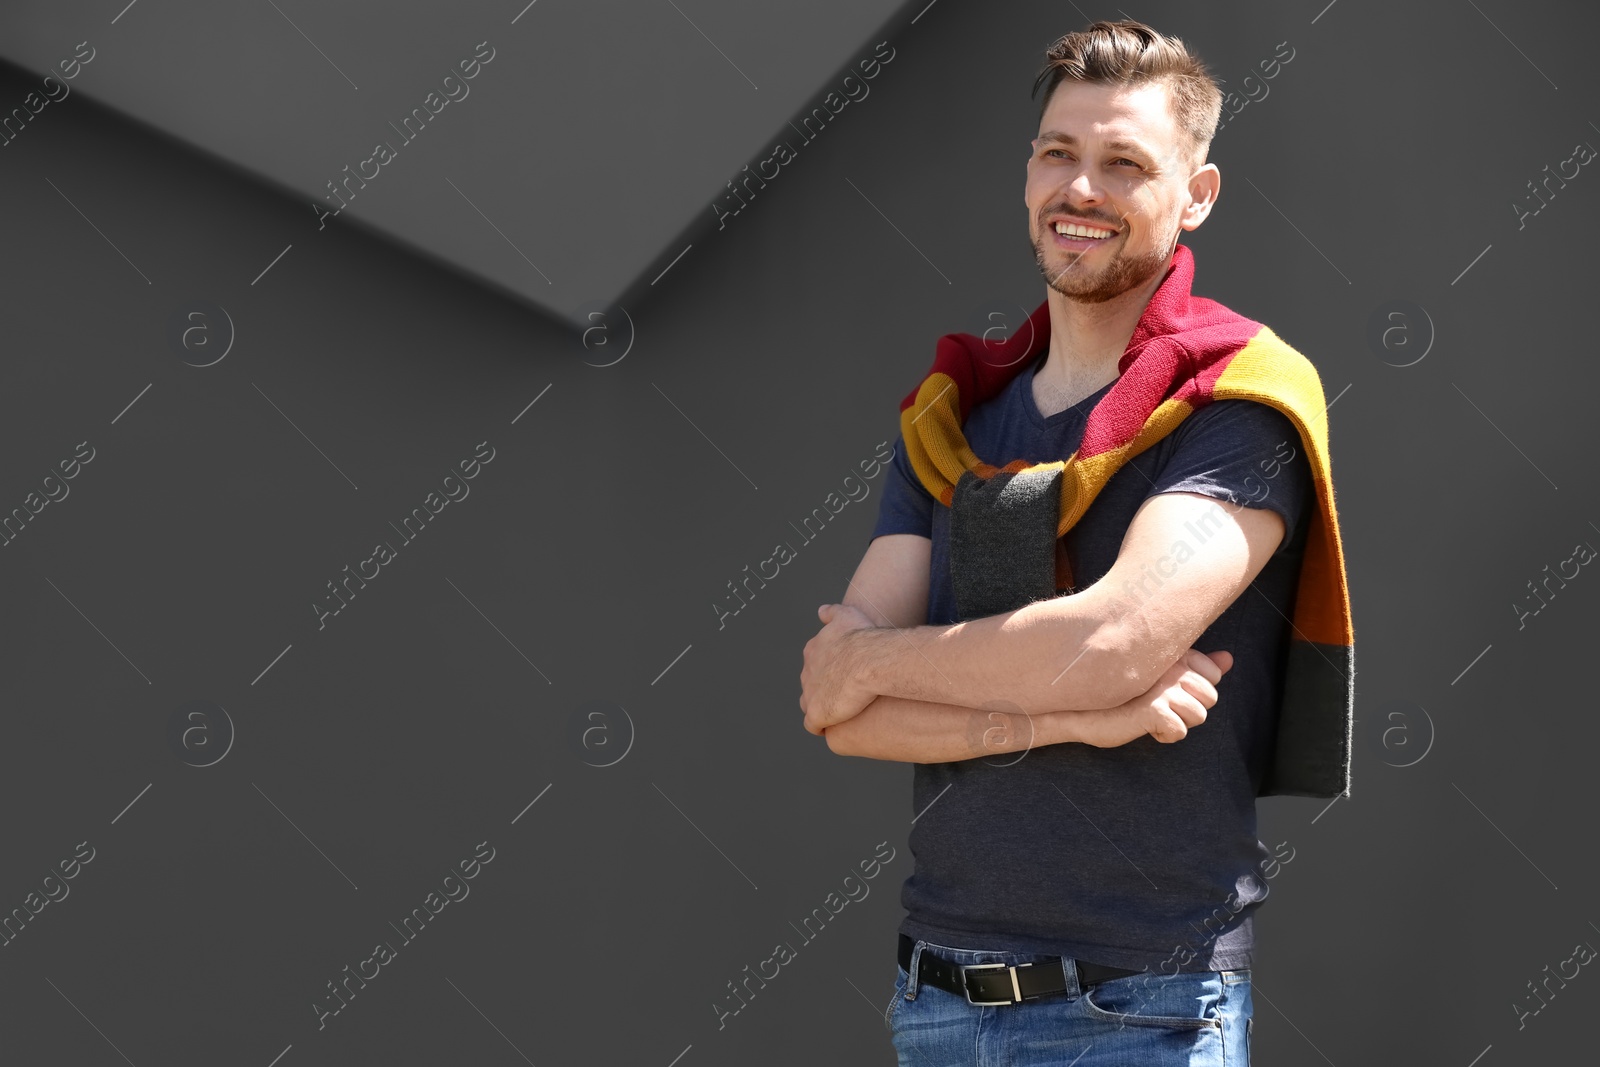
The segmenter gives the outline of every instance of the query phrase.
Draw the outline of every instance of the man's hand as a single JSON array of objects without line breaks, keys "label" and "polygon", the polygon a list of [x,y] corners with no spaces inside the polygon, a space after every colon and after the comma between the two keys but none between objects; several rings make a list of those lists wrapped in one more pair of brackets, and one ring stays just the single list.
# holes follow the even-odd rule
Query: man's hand
[{"label": "man's hand", "polygon": [[1145,694],[1114,708],[1102,710],[1050,713],[1071,717],[1066,725],[1072,739],[1103,748],[1118,747],[1148,734],[1163,743],[1171,743],[1185,738],[1189,728],[1204,723],[1208,711],[1219,699],[1215,685],[1234,662],[1231,652],[1218,651],[1208,655],[1192,648],[1184,652]]},{"label": "man's hand", "polygon": [[851,636],[854,632],[873,627],[873,621],[859,609],[843,604],[825,604],[818,608],[818,616],[825,625],[804,647],[801,675],[802,693],[799,701],[807,732],[819,735],[828,727],[852,718],[866,708],[878,695],[864,690],[855,680],[857,665],[851,654]]}]

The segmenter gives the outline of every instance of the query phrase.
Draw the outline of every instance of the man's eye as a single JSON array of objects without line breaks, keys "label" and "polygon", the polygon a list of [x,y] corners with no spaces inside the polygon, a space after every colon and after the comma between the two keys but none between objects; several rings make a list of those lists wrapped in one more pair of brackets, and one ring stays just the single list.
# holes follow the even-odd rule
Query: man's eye
[{"label": "man's eye", "polygon": [[1140,166],[1137,162],[1124,158],[1119,158],[1112,162],[1127,164],[1136,168]]},{"label": "man's eye", "polygon": [[1065,156],[1065,151],[1060,149],[1050,149],[1045,152],[1045,156],[1052,156],[1058,154]]}]

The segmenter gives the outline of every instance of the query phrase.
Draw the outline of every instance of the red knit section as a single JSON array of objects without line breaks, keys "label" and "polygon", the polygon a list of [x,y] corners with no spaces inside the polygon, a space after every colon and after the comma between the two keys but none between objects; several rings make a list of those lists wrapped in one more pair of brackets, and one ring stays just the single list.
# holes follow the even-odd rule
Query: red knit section
[{"label": "red knit section", "polygon": [[[1210,402],[1212,387],[1235,353],[1263,327],[1208,298],[1190,294],[1194,270],[1193,254],[1186,246],[1177,245],[1169,271],[1147,305],[1120,360],[1118,381],[1090,414],[1078,455],[1081,460],[1124,446],[1142,429],[1151,412],[1171,395],[1199,408]],[[1024,323],[1002,342],[994,343],[965,332],[941,336],[930,373],[944,373],[954,382],[960,421],[963,425],[974,406],[996,397],[1050,345],[1049,303],[1046,299]],[[922,382],[902,399],[900,411],[912,407]]]}]

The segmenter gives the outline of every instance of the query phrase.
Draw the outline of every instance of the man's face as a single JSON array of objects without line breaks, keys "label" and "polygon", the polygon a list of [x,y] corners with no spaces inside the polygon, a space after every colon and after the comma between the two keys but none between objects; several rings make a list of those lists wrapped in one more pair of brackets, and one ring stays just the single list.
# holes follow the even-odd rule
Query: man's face
[{"label": "man's face", "polygon": [[[1218,187],[1216,167],[1195,164],[1188,141],[1172,114],[1165,85],[1158,83],[1132,88],[1064,81],[1056,88],[1043,114],[1027,168],[1025,198],[1034,253],[1049,287],[1069,298],[1091,303],[1103,302],[1142,285],[1168,265],[1180,229],[1193,230],[1205,218]],[[1057,221],[1073,224],[1077,235],[1057,234]]]}]

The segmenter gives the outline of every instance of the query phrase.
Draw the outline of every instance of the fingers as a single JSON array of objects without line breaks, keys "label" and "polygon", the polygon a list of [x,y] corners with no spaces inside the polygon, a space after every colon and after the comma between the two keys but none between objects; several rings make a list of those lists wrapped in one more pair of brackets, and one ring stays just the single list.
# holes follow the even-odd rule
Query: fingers
[{"label": "fingers", "polygon": [[1187,736],[1188,727],[1183,718],[1169,708],[1158,709],[1155,725],[1147,732],[1160,743],[1172,743],[1183,739]]},{"label": "fingers", "polygon": [[1181,676],[1179,680],[1180,692],[1196,699],[1206,708],[1214,707],[1219,698],[1217,688],[1202,675],[1191,671]]},{"label": "fingers", "polygon": [[[1151,694],[1159,693],[1169,698],[1203,701],[1203,708],[1214,706],[1219,698],[1214,682],[1221,680],[1221,673],[1205,655],[1192,650],[1178,660],[1152,689]],[[1194,663],[1194,667],[1185,667],[1190,662]]]},{"label": "fingers", "polygon": [[1206,721],[1209,709],[1215,706],[1220,698],[1216,685],[1233,665],[1235,659],[1230,652],[1220,650],[1209,655],[1191,647],[1178,657],[1153,689],[1142,698],[1145,720],[1148,724],[1147,733],[1161,743],[1171,743],[1185,739],[1189,729]]},{"label": "fingers", "polygon": [[1187,725],[1198,725],[1205,720],[1208,708],[1214,705],[1214,699],[1208,702],[1196,695],[1181,689],[1174,689],[1165,694],[1167,704],[1173,712],[1179,715]]},{"label": "fingers", "polygon": [[[1207,720],[1207,708],[1216,702],[1214,696],[1209,703],[1203,702],[1201,698],[1178,686],[1173,686],[1163,693],[1152,707],[1153,721],[1148,733],[1160,743],[1171,743],[1185,739],[1189,729],[1202,724]],[[1208,683],[1197,675],[1189,675],[1196,687],[1203,687],[1213,693]]]},{"label": "fingers", "polygon": [[1221,667],[1206,654],[1192,648],[1187,650],[1179,657],[1178,664],[1185,666],[1190,670],[1202,675],[1210,682],[1214,683],[1220,680],[1222,673]]}]

